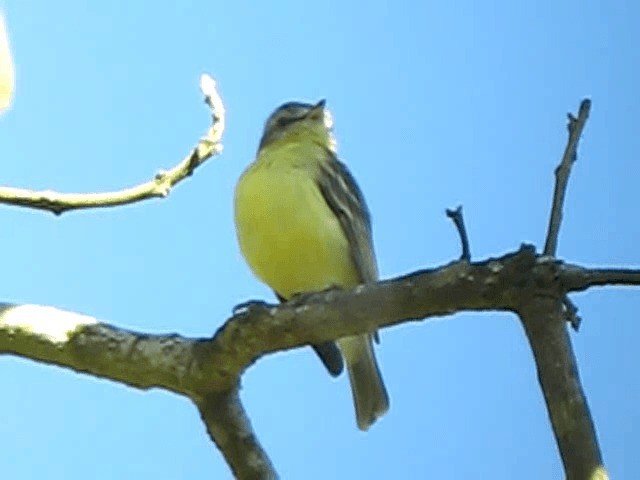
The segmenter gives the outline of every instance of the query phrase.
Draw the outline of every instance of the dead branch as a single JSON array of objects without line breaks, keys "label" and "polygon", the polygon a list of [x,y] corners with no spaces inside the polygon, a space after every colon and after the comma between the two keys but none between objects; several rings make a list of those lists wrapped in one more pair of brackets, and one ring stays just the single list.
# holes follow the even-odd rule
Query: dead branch
[{"label": "dead branch", "polygon": [[563,208],[565,196],[572,165],[577,160],[577,148],[579,140],[589,115],[592,102],[588,99],[584,99],[580,105],[577,117],[570,113],[568,115],[568,125],[567,125],[569,136],[567,144],[560,163],[555,171],[556,180],[552,203],[551,212],[544,250],[545,255],[555,255],[557,250],[558,237],[563,214]]},{"label": "dead branch", "polygon": [[212,115],[212,125],[188,155],[178,164],[169,170],[158,172],[153,179],[136,186],[117,191],[98,193],[62,193],[49,190],[36,191],[10,187],[0,187],[0,203],[48,211],[58,215],[71,210],[112,207],[135,203],[146,199],[166,197],[177,183],[192,175],[196,168],[203,164],[206,160],[222,151],[221,140],[225,125],[225,112],[223,103],[215,87],[215,81],[208,75],[204,74],[201,78],[200,87]]},{"label": "dead branch", "polygon": [[[557,297],[541,291],[538,283],[531,283],[530,298],[521,305],[518,312],[533,354],[536,365],[538,380],[543,392],[548,413],[563,463],[567,479],[590,479],[596,470],[606,476],[595,429],[586,398],[579,377],[576,360],[566,325],[568,320],[576,331],[580,325],[576,307],[566,296],[566,291]],[[591,103],[589,99],[581,101],[578,117],[568,113],[568,141],[560,163],[555,172],[556,180],[547,236],[544,249],[544,253],[551,264],[556,253],[565,195],[571,168],[577,157],[577,146],[589,114]],[[557,282],[559,275],[554,272],[544,283]]]}]

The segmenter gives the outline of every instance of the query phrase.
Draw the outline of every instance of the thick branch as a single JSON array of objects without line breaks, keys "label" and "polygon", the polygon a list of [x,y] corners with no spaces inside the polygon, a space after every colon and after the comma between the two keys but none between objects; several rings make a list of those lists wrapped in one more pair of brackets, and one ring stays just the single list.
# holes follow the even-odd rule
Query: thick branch
[{"label": "thick branch", "polygon": [[301,345],[300,339],[305,338],[304,344],[315,344],[410,321],[419,321],[428,317],[442,316],[466,310],[485,311],[492,310],[515,311],[520,301],[522,288],[527,284],[536,264],[536,256],[532,247],[524,246],[518,252],[495,259],[471,263],[464,261],[455,262],[437,269],[420,271],[395,279],[358,287],[352,291],[335,290],[302,296],[278,307],[262,303],[252,304],[242,313],[225,323],[215,334],[210,355],[226,366],[227,377],[216,380],[229,385],[245,368],[264,354]]},{"label": "thick branch", "polygon": [[193,352],[196,341],[173,335],[148,335],[129,331],[98,322],[95,318],[46,306],[32,305],[14,305],[3,303],[0,307],[0,354],[12,354],[113,380],[141,389],[157,387],[190,396],[201,390],[200,379],[189,368],[193,361]]},{"label": "thick branch", "polygon": [[240,401],[237,386],[228,391],[219,393],[211,393],[197,403],[202,418],[205,424],[210,437],[224,454],[227,461],[234,474],[235,478],[251,480],[267,480],[279,478],[267,455],[258,442],[254,434],[249,420]]},{"label": "thick branch", "polygon": [[[532,247],[525,246],[517,252],[481,262],[455,262],[437,269],[419,271],[399,278],[359,287],[351,291],[334,290],[305,296],[279,306],[255,303],[226,322],[211,339],[188,339],[175,335],[154,335],[138,334],[98,322],[91,317],[42,306],[0,304],[0,353],[10,353],[108,378],[140,388],[160,387],[192,397],[202,397],[212,391],[227,391],[233,388],[242,372],[263,354],[331,340],[405,322],[467,310],[498,310],[515,311],[520,303],[523,289],[537,273],[539,263]],[[556,263],[542,263],[543,268],[558,268]]]},{"label": "thick branch", "polygon": [[185,158],[179,164],[167,171],[161,171],[151,180],[140,185],[118,191],[98,193],[61,193],[48,190],[38,191],[8,187],[0,187],[0,203],[49,211],[55,214],[60,214],[66,211],[81,209],[111,207],[134,203],[147,199],[168,196],[172,187],[193,173],[195,169],[211,157],[222,151],[221,139],[225,124],[224,106],[215,88],[215,83],[212,78],[207,75],[202,75],[200,87],[211,110],[213,123],[205,135]]},{"label": "thick branch", "polygon": [[577,146],[582,132],[589,115],[591,104],[590,99],[584,99],[581,103],[579,109],[578,118],[568,113],[568,126],[569,138],[561,161],[555,172],[556,180],[548,229],[544,250],[545,255],[556,256],[558,237],[563,214],[562,213],[567,186],[571,168],[577,157]]},{"label": "thick branch", "polygon": [[560,300],[553,298],[540,296],[535,298],[521,309],[520,314],[535,360],[539,382],[542,388],[548,412],[564,466],[567,480],[590,479],[603,472],[602,459],[595,430],[585,396],[581,385],[576,362],[568,334]]},{"label": "thick branch", "polygon": [[[524,246],[517,252],[480,262],[455,262],[436,269],[419,271],[399,278],[359,287],[351,291],[329,291],[311,295],[277,306],[254,304],[227,321],[212,339],[189,339],[174,335],[149,335],[127,331],[97,321],[91,317],[42,306],[0,304],[0,354],[12,354],[114,380],[140,389],[161,388],[189,397],[198,407],[210,433],[230,465],[238,472],[269,471],[271,464],[257,442],[238,400],[236,390],[241,373],[261,356],[267,353],[335,339],[405,322],[468,310],[497,310],[526,312],[526,318],[533,317],[537,310],[526,310],[534,285],[536,294],[544,298],[561,299],[565,293],[603,284],[603,273],[617,272],[610,277],[618,284],[625,275],[616,270],[593,270],[549,260],[536,255],[532,247]],[[242,464],[237,452],[247,448],[253,454],[245,457],[246,465]],[[235,433],[220,437],[225,422]],[[547,332],[540,326],[542,349],[546,344]],[[529,335],[535,335],[537,324],[527,326]],[[537,323],[548,323],[554,318],[538,317]],[[622,271],[636,276],[630,279],[637,283],[639,272]],[[540,374],[546,370],[539,365]],[[571,365],[571,357],[565,363]]]}]

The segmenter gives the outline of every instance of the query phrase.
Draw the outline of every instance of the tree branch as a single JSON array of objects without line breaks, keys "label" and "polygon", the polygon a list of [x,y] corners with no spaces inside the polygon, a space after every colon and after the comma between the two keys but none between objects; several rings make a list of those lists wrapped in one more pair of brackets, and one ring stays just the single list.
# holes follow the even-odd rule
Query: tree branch
[{"label": "tree branch", "polygon": [[[540,385],[542,389],[557,445],[561,455],[567,479],[591,479],[597,475],[606,476],[594,426],[578,373],[576,360],[566,326],[567,319],[576,331],[580,325],[576,307],[568,298],[565,284],[559,281],[559,274],[555,268],[546,270],[546,274],[551,274],[544,283],[558,283],[561,295],[550,295],[539,291],[540,283],[532,283],[530,288],[531,298],[521,304],[518,312],[534,356]],[[569,138],[561,161],[555,172],[556,180],[546,241],[543,254],[548,258],[555,257],[565,195],[571,168],[577,157],[577,146],[583,129],[588,118],[591,105],[590,100],[586,99],[581,102],[577,118],[570,113],[568,126]],[[549,265],[556,262],[546,261]]]},{"label": "tree branch", "polygon": [[568,126],[569,138],[561,161],[555,172],[556,180],[548,229],[543,253],[550,256],[556,256],[558,237],[563,214],[562,213],[567,186],[571,168],[577,157],[577,146],[584,127],[590,113],[591,103],[590,99],[584,99],[580,104],[578,116],[577,118],[570,113],[568,115]]},{"label": "tree branch", "polygon": [[532,301],[525,304],[519,313],[534,356],[538,377],[544,396],[549,416],[568,480],[590,479],[599,471],[603,471],[602,460],[595,430],[586,399],[581,385],[576,362],[562,312],[561,299],[539,296]]},{"label": "tree branch", "polygon": [[215,88],[215,81],[209,76],[205,74],[201,76],[200,87],[211,110],[212,116],[212,124],[205,135],[185,158],[178,164],[169,170],[157,173],[153,179],[145,183],[118,191],[98,193],[61,193],[48,190],[38,191],[8,187],[0,187],[0,203],[48,211],[57,215],[70,210],[111,207],[129,204],[152,198],[163,198],[167,196],[175,185],[187,177],[193,174],[194,170],[211,157],[222,151],[221,140],[225,125],[225,110],[221,99]]},{"label": "tree branch", "polygon": [[612,268],[586,268],[570,264],[563,264],[559,270],[560,279],[566,291],[571,292],[579,292],[595,286],[609,286],[622,285],[633,286],[640,285],[640,269],[632,269],[622,268],[618,269]]},{"label": "tree branch", "polygon": [[[99,322],[95,318],[46,306],[0,304],[0,354],[11,354],[113,380],[139,389],[162,388],[190,398],[198,407],[209,433],[239,478],[269,478],[274,469],[253,433],[237,394],[239,378],[250,365],[265,354],[335,339],[392,325],[471,310],[478,311],[501,310],[521,313],[528,336],[542,339],[533,349],[545,395],[551,400],[550,417],[569,420],[558,413],[580,395],[566,387],[554,390],[560,379],[576,375],[569,388],[579,388],[573,355],[561,355],[561,343],[549,341],[553,335],[567,335],[557,324],[557,317],[548,312],[547,304],[540,306],[541,298],[558,303],[566,293],[604,284],[607,277],[616,285],[628,279],[630,284],[638,284],[640,271],[596,270],[561,263],[536,254],[532,246],[524,246],[518,251],[479,262],[457,262],[346,291],[334,290],[313,294],[279,305],[253,303],[231,318],[210,339],[190,339],[175,335],[151,335],[124,330]],[[581,436],[576,455],[584,455]]]},{"label": "tree branch", "polygon": [[228,391],[211,393],[197,403],[202,418],[207,428],[208,434],[222,452],[233,473],[235,478],[253,480],[267,480],[279,478],[267,455],[255,437],[250,422],[240,401],[237,386]]},{"label": "tree branch", "polygon": [[[481,311],[496,310],[515,311],[521,303],[522,290],[531,280],[531,276],[540,276],[539,265],[556,270],[558,265],[540,261],[532,246],[524,246],[518,251],[479,262],[454,262],[436,269],[421,270],[405,276],[357,287],[353,290],[332,290],[307,295],[280,305],[254,302],[225,322],[211,339],[190,339],[175,335],[156,335],[137,333],[99,322],[95,318],[46,306],[0,303],[0,353],[9,353],[118,381],[142,389],[158,387],[189,396],[201,396],[211,391],[230,390],[247,367],[264,354],[331,340],[405,322],[470,310]],[[557,290],[557,285],[553,284],[548,287]]]},{"label": "tree branch", "polygon": [[197,372],[189,371],[193,359],[194,341],[174,335],[148,335],[129,331],[99,322],[95,318],[47,306],[33,305],[16,305],[0,303],[0,353],[7,353],[117,381],[144,390],[157,387],[188,396],[196,394],[201,388]]},{"label": "tree branch", "polygon": [[464,260],[468,261],[471,259],[471,255],[469,242],[462,211],[462,206],[459,206],[455,209],[447,209],[446,212],[447,217],[451,219],[453,222],[459,235],[461,243],[461,253],[460,260]]}]

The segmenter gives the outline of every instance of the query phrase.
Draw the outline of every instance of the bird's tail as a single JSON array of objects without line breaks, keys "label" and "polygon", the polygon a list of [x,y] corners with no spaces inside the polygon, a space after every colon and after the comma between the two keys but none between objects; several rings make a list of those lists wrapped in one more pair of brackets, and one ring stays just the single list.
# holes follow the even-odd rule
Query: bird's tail
[{"label": "bird's tail", "polygon": [[351,386],[357,421],[359,429],[366,430],[379,418],[386,413],[389,408],[389,399],[374,353],[371,334],[347,337],[337,340],[346,361]]}]

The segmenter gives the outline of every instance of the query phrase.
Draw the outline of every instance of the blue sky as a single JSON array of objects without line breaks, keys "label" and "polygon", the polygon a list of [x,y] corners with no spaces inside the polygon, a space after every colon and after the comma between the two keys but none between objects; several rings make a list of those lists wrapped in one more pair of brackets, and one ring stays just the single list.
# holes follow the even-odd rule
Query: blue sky
[{"label": "blue sky", "polygon": [[[474,259],[503,254],[528,241],[543,246],[555,168],[566,140],[565,116],[587,95],[594,103],[569,188],[558,253],[563,259],[590,265],[638,265],[638,156],[640,6],[629,1],[513,2],[271,2],[102,2],[3,1],[16,67],[16,96],[11,110],[0,118],[1,184],[66,191],[108,191],[141,182],[184,157],[210,121],[197,87],[201,71],[215,76],[228,111],[225,151],[176,188],[169,198],[111,210],[75,212],[60,217],[2,206],[4,274],[0,283],[3,301],[49,304],[93,315],[115,324],[147,332],[176,332],[189,336],[210,336],[230,314],[234,304],[250,299],[272,299],[270,291],[251,276],[239,253],[233,229],[232,198],[235,181],[253,157],[265,117],[283,101],[326,99],[334,115],[340,152],[361,185],[373,214],[375,244],[383,278],[445,263],[459,255],[458,237],[443,210],[463,204]],[[383,330],[378,356],[391,398],[391,411],[366,434],[356,430],[347,378],[330,379],[309,348],[263,358],[244,375],[242,396],[257,433],[283,478],[562,478],[562,470],[523,330],[513,315],[471,313]],[[231,478],[225,462],[206,436],[197,412],[187,400],[162,391],[140,392],[111,382],[5,356],[0,362],[4,388],[0,400],[0,472],[11,479]],[[640,290],[611,287],[574,296],[584,320],[580,334],[571,334],[605,460],[612,478],[640,478],[640,387],[637,379]]]}]

